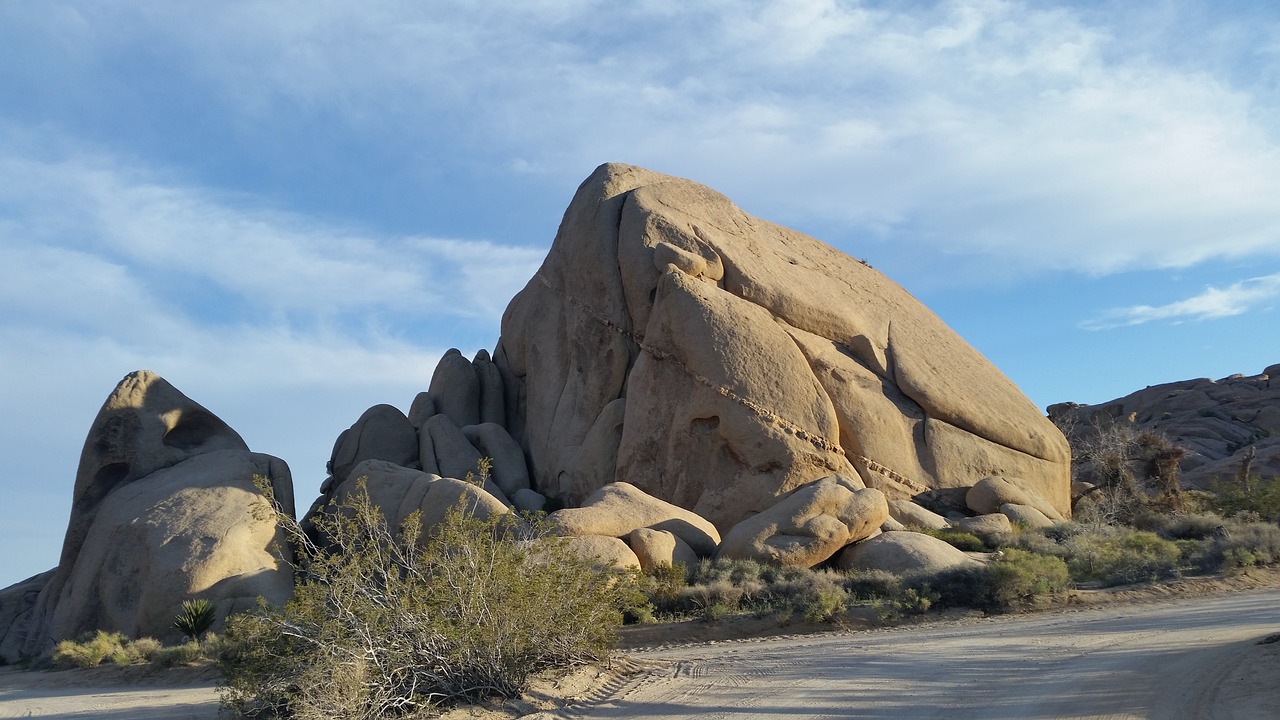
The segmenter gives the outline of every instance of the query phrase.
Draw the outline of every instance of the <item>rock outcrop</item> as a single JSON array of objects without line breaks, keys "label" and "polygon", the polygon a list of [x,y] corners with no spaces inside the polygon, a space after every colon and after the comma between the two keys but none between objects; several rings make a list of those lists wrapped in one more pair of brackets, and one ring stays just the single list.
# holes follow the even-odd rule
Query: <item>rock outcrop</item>
[{"label": "rock outcrop", "polygon": [[125,377],[106,401],[88,432],[75,482],[72,508],[59,565],[45,577],[33,602],[29,596],[37,578],[20,585],[27,608],[4,629],[0,650],[6,660],[45,653],[54,642],[96,629],[177,639],[171,625],[182,601],[196,596],[212,601],[221,615],[251,606],[259,595],[280,603],[292,595],[293,571],[272,554],[272,547],[282,539],[254,479],[267,479],[282,510],[293,513],[293,487],[287,466],[276,458],[250,452],[238,433],[154,373],[140,371]]},{"label": "rock outcrop", "polygon": [[836,559],[836,566],[843,570],[879,570],[902,576],[929,575],[960,568],[979,567],[982,563],[943,541],[924,534],[912,532],[889,532],[845,548]]},{"label": "rock outcrop", "polygon": [[613,483],[595,492],[580,507],[563,509],[550,514],[548,519],[560,534],[568,536],[607,536],[620,538],[629,536],[637,529],[648,528],[670,532],[682,540],[700,556],[707,557],[715,553],[722,539],[715,526],[705,519],[678,506],[650,496],[629,483]]},{"label": "rock outcrop", "polygon": [[1206,378],[1154,385],[1114,400],[1094,405],[1063,403],[1051,406],[1048,411],[1055,422],[1066,429],[1073,443],[1086,442],[1096,430],[1120,423],[1137,432],[1156,431],[1188,451],[1180,463],[1180,478],[1184,487],[1208,489],[1215,477],[1225,480],[1235,478],[1248,459],[1250,473],[1269,478],[1280,474],[1280,368],[1279,364],[1270,366],[1257,376],[1234,375],[1216,381]]},{"label": "rock outcrop", "polygon": [[1069,514],[1069,450],[1060,433],[1005,377],[910,295],[875,270],[805,235],[750,217],[720,194],[691,182],[624,165],[603,165],[579,187],[543,266],[507,308],[493,361],[503,382],[507,430],[526,450],[534,488],[572,507],[606,484],[620,480],[707,518],[723,531],[772,506],[788,492],[827,475],[842,474],[901,500],[939,488],[959,508],[965,489],[987,475],[1014,477],[1063,515]]},{"label": "rock outcrop", "polygon": [[831,476],[796,489],[770,508],[735,525],[725,536],[719,550],[718,557],[748,559],[789,566],[812,567],[824,562],[847,545],[869,537],[879,531],[881,524],[890,516],[884,494],[876,489],[862,488],[842,476]]}]

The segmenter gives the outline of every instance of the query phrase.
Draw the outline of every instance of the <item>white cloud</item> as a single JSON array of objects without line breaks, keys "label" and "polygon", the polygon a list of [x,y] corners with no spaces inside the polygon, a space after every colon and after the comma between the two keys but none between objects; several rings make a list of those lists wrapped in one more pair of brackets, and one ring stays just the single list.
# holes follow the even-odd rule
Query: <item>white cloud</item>
[{"label": "white cloud", "polygon": [[[1032,3],[978,0],[899,6],[818,0],[759,3],[444,3],[386,2],[374,7],[335,1],[237,2],[178,8],[161,2],[135,7],[133,16],[82,5],[77,28],[126,26],[118,43],[145,36],[173,48],[198,83],[242,126],[318,117],[339,117],[352,135],[379,139],[417,158],[463,154],[471,165],[572,182],[606,159],[633,162],[705,182],[767,218],[837,223],[869,239],[886,237],[925,256],[978,256],[978,273],[1058,269],[1103,274],[1136,269],[1185,267],[1211,260],[1280,254],[1280,100],[1262,78],[1280,75],[1280,56],[1245,43],[1278,21],[1215,11],[1204,24],[1194,7],[1171,3],[1157,9],[1102,12]],[[105,32],[82,42],[109,46],[117,35]]]},{"label": "white cloud", "polygon": [[1097,330],[1136,325],[1157,321],[1211,320],[1240,315],[1256,309],[1280,297],[1280,273],[1238,282],[1224,288],[1207,287],[1200,295],[1159,306],[1141,305],[1109,310],[1096,319],[1082,323],[1081,327],[1090,330]]}]

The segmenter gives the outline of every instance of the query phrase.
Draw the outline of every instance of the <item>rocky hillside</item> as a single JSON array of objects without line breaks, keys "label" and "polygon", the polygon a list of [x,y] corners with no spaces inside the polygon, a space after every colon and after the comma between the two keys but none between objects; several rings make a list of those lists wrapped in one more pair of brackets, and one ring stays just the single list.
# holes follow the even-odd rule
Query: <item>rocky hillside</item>
[{"label": "rocky hillside", "polygon": [[1248,461],[1250,473],[1269,478],[1280,474],[1280,364],[1275,364],[1256,375],[1234,375],[1218,380],[1203,378],[1151,386],[1118,399],[1095,405],[1063,403],[1048,408],[1050,419],[1064,429],[1074,446],[1078,439],[1098,428],[1117,423],[1130,424],[1135,431],[1157,431],[1188,451],[1180,464],[1182,484],[1187,487],[1208,488],[1215,477],[1233,478]]}]

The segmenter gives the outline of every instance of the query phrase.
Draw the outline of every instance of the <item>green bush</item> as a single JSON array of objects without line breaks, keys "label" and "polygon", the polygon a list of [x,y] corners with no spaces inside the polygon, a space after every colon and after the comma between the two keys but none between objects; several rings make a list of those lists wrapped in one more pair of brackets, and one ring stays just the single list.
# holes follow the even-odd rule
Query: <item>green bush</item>
[{"label": "green bush", "polygon": [[902,583],[902,578],[890,572],[879,570],[853,570],[844,572],[842,579],[843,588],[854,598],[869,600],[894,596],[901,591]]},{"label": "green bush", "polygon": [[455,509],[426,536],[415,513],[398,533],[392,532],[361,481],[347,501],[320,516],[315,525],[325,544],[313,542],[294,519],[278,513],[279,522],[294,545],[302,573],[292,601],[229,618],[219,665],[223,678],[223,706],[247,715],[276,712],[298,717],[369,718],[430,712],[433,706],[488,696],[518,696],[532,674],[604,657],[615,642],[624,609],[638,605],[635,576],[598,565],[574,553],[562,540],[527,526],[512,515],[500,514],[483,521]]},{"label": "green bush", "polygon": [[1095,581],[1107,586],[1159,579],[1176,575],[1181,552],[1175,543],[1161,538],[1153,532],[1098,526],[1088,532],[1077,535],[1068,541],[1069,556],[1067,562],[1071,577],[1075,582]]},{"label": "green bush", "polygon": [[1246,478],[1232,482],[1215,481],[1212,486],[1215,496],[1211,501],[1211,509],[1226,517],[1233,517],[1242,513],[1253,513],[1262,519],[1274,521],[1280,520],[1280,476],[1275,476],[1267,481],[1257,475],[1250,475]]},{"label": "green bush", "polygon": [[944,541],[962,551],[977,552],[984,552],[989,549],[986,543],[980,538],[970,533],[953,529],[924,529],[924,533]]},{"label": "green bush", "polygon": [[989,567],[990,586],[988,598],[991,608],[1005,608],[1029,602],[1039,596],[1058,593],[1067,589],[1071,580],[1067,565],[1061,558],[1049,555],[1042,555],[1011,548],[1003,551],[1003,555]]},{"label": "green bush", "polygon": [[192,640],[184,644],[159,648],[151,657],[151,663],[167,668],[198,663],[211,659],[206,653],[198,641]]}]

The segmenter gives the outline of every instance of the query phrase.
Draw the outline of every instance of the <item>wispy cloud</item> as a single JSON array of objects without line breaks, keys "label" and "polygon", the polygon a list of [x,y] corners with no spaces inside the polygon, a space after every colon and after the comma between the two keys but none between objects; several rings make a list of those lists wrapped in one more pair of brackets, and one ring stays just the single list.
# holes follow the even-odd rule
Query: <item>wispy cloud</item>
[{"label": "wispy cloud", "polygon": [[[1072,8],[992,0],[887,6],[824,0],[679,6],[659,1],[617,4],[581,3],[454,4],[382,3],[375,9],[340,2],[222,3],[204,9],[150,4],[130,19],[82,5],[75,30],[121,22],[181,49],[191,78],[246,127],[278,118],[340,117],[348,132],[429,153],[462,148],[478,166],[575,180],[601,160],[624,160],[700,179],[770,218],[828,218],[872,239],[888,235],[936,255],[998,257],[1000,267],[1110,273],[1134,269],[1184,267],[1214,259],[1280,254],[1280,102],[1259,79],[1280,73],[1276,54],[1252,51],[1244,39],[1266,35],[1268,23],[1222,13],[1206,18],[1177,3],[1105,17]],[[1201,66],[1190,64],[1181,49],[1192,33]],[[102,32],[89,45],[115,42]]]},{"label": "wispy cloud", "polygon": [[1240,315],[1256,309],[1280,297],[1280,273],[1238,282],[1224,288],[1207,287],[1200,295],[1159,306],[1140,305],[1110,310],[1095,319],[1082,323],[1081,328],[1089,330],[1099,330],[1136,325],[1157,321],[1211,320]]},{"label": "wispy cloud", "polygon": [[15,144],[8,144],[8,153],[0,159],[0,176],[23,179],[0,189],[5,221],[0,226],[0,251],[4,257],[0,301],[46,324],[64,323],[103,333],[163,334],[164,324],[278,326],[297,333],[328,327],[354,333],[359,340],[393,320],[412,325],[440,317],[479,319],[495,333],[503,304],[532,274],[544,251],[481,240],[383,235],[260,207],[251,199],[155,179],[145,170],[99,154],[81,152],[64,157],[29,157]]}]

